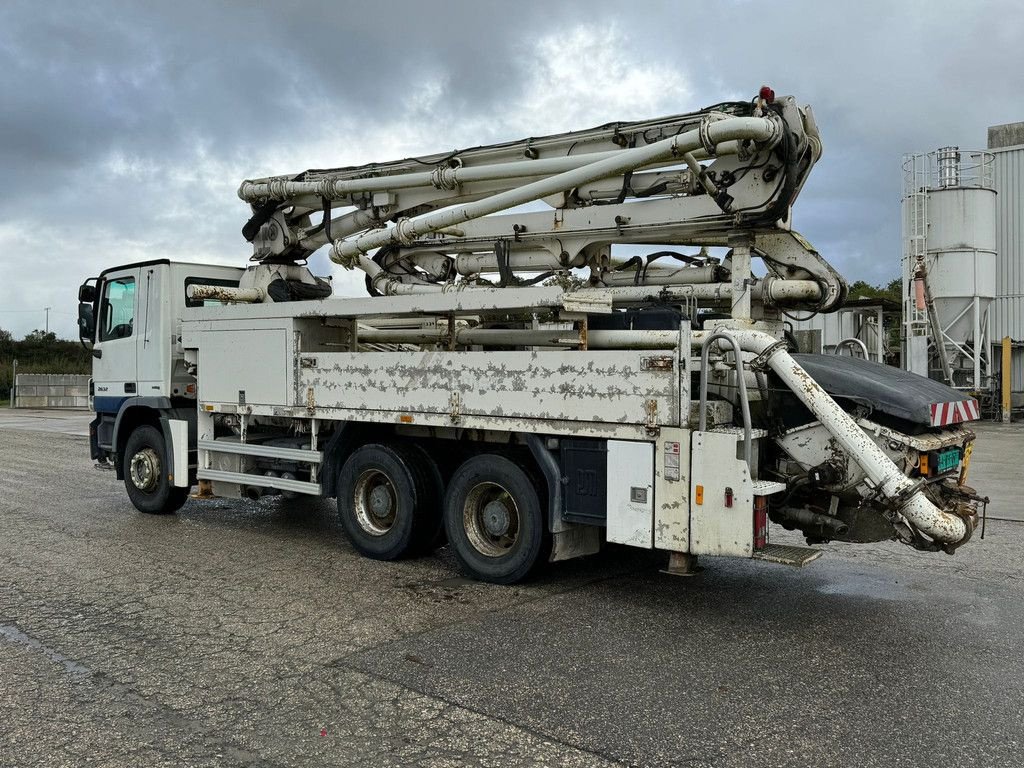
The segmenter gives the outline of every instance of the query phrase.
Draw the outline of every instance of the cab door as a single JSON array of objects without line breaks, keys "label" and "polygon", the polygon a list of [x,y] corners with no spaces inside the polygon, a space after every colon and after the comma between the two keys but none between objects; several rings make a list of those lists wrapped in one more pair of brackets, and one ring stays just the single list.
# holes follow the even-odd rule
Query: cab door
[{"label": "cab door", "polygon": [[137,368],[138,361],[136,329],[139,325],[138,314],[139,267],[110,271],[103,276],[96,327],[96,341],[94,349],[100,351],[100,356],[93,361],[94,408],[97,413],[117,413],[124,400],[138,395]]},{"label": "cab door", "polygon": [[171,348],[171,334],[168,328],[170,322],[168,300],[165,294],[168,287],[170,266],[164,264],[140,265],[136,295],[136,312],[137,320],[134,331],[137,353],[136,363],[137,391],[140,396],[154,396],[169,395]]}]

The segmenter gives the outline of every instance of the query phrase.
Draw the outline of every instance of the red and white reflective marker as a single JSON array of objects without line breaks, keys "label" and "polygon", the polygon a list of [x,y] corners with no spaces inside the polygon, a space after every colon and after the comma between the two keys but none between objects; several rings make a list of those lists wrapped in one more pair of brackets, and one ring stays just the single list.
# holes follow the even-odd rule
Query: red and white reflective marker
[{"label": "red and white reflective marker", "polygon": [[970,400],[931,404],[931,426],[941,426],[980,419],[980,412],[977,400]]}]

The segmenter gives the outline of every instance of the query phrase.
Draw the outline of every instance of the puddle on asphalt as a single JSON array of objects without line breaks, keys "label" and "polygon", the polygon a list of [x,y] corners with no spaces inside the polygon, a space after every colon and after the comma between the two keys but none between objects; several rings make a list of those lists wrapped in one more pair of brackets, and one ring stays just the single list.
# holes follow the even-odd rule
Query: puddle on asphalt
[{"label": "puddle on asphalt", "polygon": [[459,576],[441,580],[433,583],[438,586],[445,587],[453,587],[474,586],[480,583],[468,578]]},{"label": "puddle on asphalt", "polygon": [[0,638],[14,644],[23,646],[40,653],[50,660],[63,666],[72,677],[81,678],[92,676],[92,672],[89,668],[61,654],[57,651],[45,645],[40,641],[22,631],[13,625],[7,624],[0,624]]},{"label": "puddle on asphalt", "polygon": [[831,582],[820,585],[816,588],[821,594],[856,597],[865,597],[875,599],[891,601],[904,600],[907,595],[907,587],[896,582],[889,582],[870,579],[854,579],[838,582]]}]

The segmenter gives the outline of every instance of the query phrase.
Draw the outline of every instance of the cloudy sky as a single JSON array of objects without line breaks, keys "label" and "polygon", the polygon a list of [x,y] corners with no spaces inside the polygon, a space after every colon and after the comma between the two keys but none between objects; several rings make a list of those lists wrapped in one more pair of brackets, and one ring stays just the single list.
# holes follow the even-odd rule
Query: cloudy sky
[{"label": "cloudy sky", "polygon": [[[163,257],[243,265],[251,252],[239,233],[249,211],[235,196],[241,179],[373,161],[695,109],[726,99],[749,98],[763,82],[814,107],[826,150],[796,206],[795,225],[850,279],[886,282],[898,274],[901,155],[949,144],[983,149],[988,125],[1024,120],[1024,3],[927,1],[619,2],[512,2],[282,1],[272,4],[224,2],[26,2],[3,0],[0,13],[0,326],[19,336],[44,325],[44,307],[51,306],[50,327],[64,337],[75,338],[76,287],[83,279],[117,263]],[[346,282],[345,272],[319,257],[314,266]]]}]

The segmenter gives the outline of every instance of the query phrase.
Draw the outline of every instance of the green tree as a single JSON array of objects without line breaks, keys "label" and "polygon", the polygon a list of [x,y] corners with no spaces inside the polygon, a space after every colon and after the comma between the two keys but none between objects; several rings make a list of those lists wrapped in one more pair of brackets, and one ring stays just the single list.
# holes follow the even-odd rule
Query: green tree
[{"label": "green tree", "polygon": [[901,279],[896,278],[884,286],[875,286],[861,280],[853,282],[849,287],[849,297],[852,299],[862,298],[885,299],[899,302],[901,298],[902,285],[901,284]]},{"label": "green tree", "polygon": [[19,373],[82,374],[90,373],[91,359],[88,353],[76,342],[58,339],[55,333],[37,329],[28,334],[20,341],[15,341],[10,332],[0,329],[0,400],[8,399],[12,385],[12,361],[17,358]]}]

